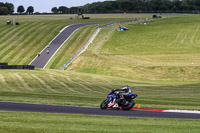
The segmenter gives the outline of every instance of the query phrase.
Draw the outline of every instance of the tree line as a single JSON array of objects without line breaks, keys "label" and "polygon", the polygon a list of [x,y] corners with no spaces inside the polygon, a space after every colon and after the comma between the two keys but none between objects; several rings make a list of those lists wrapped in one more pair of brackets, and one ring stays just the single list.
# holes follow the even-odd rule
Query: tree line
[{"label": "tree line", "polygon": [[[11,3],[5,2],[7,3],[0,2],[0,15],[4,15],[13,14],[14,12],[14,5]],[[25,10],[24,6],[20,5],[19,7],[18,5],[17,11],[19,14],[23,14],[25,11]],[[33,14],[34,10],[34,7],[33,6],[29,6],[26,11],[26,14]]]},{"label": "tree line", "polygon": [[0,2],[0,15],[4,15],[11,14],[14,12],[14,5],[11,3],[9,3],[5,2],[7,3]]},{"label": "tree line", "polygon": [[51,9],[52,13],[68,14],[69,13],[81,13],[79,12],[86,13],[111,13],[130,12],[167,12],[186,11],[184,12],[191,11],[199,11],[200,9],[200,0],[109,0],[111,1],[98,2],[94,2],[90,4],[85,4],[87,5],[82,6],[67,8],[66,6],[54,7]]},{"label": "tree line", "polygon": [[[29,6],[26,11],[26,14],[33,14],[34,11],[34,7],[33,6]],[[19,7],[18,5],[17,11],[20,15],[21,14],[25,12],[25,8],[21,5]]]},{"label": "tree line", "polygon": [[[51,12],[57,14],[64,14],[83,13],[111,13],[132,12],[174,12],[181,11],[185,12],[190,11],[199,11],[200,9],[200,0],[111,0],[102,2],[95,2],[81,6],[67,8],[66,6],[54,7],[51,10]],[[11,3],[5,2],[7,3],[0,2],[0,15],[14,14],[14,5]],[[34,6],[29,6],[25,13],[25,8],[22,5],[18,6],[17,11],[20,14],[25,14],[23,13],[29,14],[33,14],[34,10]]]}]

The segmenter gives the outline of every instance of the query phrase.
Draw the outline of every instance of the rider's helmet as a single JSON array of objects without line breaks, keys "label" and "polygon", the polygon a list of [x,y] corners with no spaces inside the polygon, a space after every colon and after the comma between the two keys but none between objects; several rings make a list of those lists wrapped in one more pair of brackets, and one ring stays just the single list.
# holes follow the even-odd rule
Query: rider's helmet
[{"label": "rider's helmet", "polygon": [[130,88],[127,84],[125,87],[129,89],[130,89]]},{"label": "rider's helmet", "polygon": [[126,88],[124,89],[125,93],[132,93],[132,92],[131,88],[127,85],[123,88]]}]

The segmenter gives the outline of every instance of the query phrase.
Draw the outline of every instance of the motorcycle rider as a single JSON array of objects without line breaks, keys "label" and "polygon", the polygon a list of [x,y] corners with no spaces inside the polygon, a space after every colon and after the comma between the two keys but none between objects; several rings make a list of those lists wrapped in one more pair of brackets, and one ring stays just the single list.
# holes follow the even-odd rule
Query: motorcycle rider
[{"label": "motorcycle rider", "polygon": [[128,85],[125,86],[125,87],[117,89],[112,90],[112,93],[117,92],[116,94],[120,96],[120,101],[121,99],[124,104],[126,103],[126,102],[124,98],[124,95],[127,95],[132,93],[132,91]]}]

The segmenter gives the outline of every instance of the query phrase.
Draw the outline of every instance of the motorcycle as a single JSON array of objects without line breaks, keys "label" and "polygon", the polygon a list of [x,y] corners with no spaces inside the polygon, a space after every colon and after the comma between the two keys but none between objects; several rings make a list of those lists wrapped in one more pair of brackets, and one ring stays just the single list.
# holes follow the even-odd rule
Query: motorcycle
[{"label": "motorcycle", "polygon": [[137,94],[132,94],[124,95],[124,99],[120,99],[120,97],[119,93],[110,92],[108,95],[106,100],[105,100],[100,104],[100,108],[103,109],[112,108],[117,109],[122,108],[124,110],[130,110],[135,104],[136,103],[132,100],[137,97]]}]

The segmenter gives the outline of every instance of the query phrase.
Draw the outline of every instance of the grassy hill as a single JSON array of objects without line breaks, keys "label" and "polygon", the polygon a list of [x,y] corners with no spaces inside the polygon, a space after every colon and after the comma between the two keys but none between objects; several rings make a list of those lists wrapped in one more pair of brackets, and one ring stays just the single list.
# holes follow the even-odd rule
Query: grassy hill
[{"label": "grassy hill", "polygon": [[[73,24],[79,23],[98,22],[105,22],[127,20],[133,19],[133,16],[127,15],[125,16],[121,15],[117,15],[118,17],[111,17],[111,15],[106,16],[106,14],[103,19],[100,14],[100,16],[96,15],[87,15],[91,17],[91,19],[90,20],[86,20],[78,19],[69,20],[69,16],[75,18],[76,14],[72,14],[68,15],[33,15],[27,16],[29,15],[23,16],[24,15],[12,16],[1,16],[0,19],[0,37],[1,35],[0,42],[0,62],[7,62],[10,64],[28,64],[32,61],[39,51],[40,51],[59,33],[61,29],[68,25]],[[20,25],[16,26],[10,25],[6,25],[6,21],[8,20],[13,21],[14,18],[15,22],[19,22]]]},{"label": "grassy hill", "polygon": [[[117,25],[102,29],[88,50],[76,59],[69,67],[67,71],[51,70],[50,69],[44,70],[37,69],[33,71],[7,70],[0,70],[0,100],[7,101],[14,101],[40,103],[88,106],[94,106],[98,107],[100,102],[105,99],[107,93],[112,89],[121,87],[127,84],[134,88],[134,92],[140,96],[136,99],[136,103],[140,103],[144,107],[166,108],[179,109],[199,109],[199,87],[200,71],[199,67],[198,24],[200,19],[197,15],[192,16],[168,18],[148,22],[146,26],[138,24],[125,24],[131,30],[124,32],[120,32],[116,31]],[[1,50],[0,61],[4,62],[19,64],[26,64],[33,58],[38,50],[43,48],[64,25],[72,23],[79,23],[85,20],[66,20],[66,16],[36,16],[30,17],[16,16],[16,20],[18,19],[21,25],[16,27],[6,25],[1,23],[0,28],[4,29],[1,33],[3,42],[0,44]],[[84,27],[77,31],[61,49],[47,66],[47,68],[55,68],[59,69],[75,52],[83,46],[95,29],[95,26]],[[98,17],[88,21],[117,21],[116,17],[108,20],[106,14],[103,19]],[[3,17],[3,21],[12,17]],[[129,17],[118,20],[122,20],[131,19]],[[53,31],[50,27],[57,27]],[[15,36],[10,36],[16,32]],[[108,36],[108,40],[104,39]],[[49,33],[49,37],[45,38],[46,37]]]},{"label": "grassy hill", "polygon": [[[200,62],[199,55],[200,49],[199,44],[200,38],[199,36],[200,32],[199,27],[200,17],[196,15],[191,15],[193,16],[176,17],[157,20],[148,22],[146,26],[138,24],[129,24],[123,25],[128,27],[130,31],[120,32],[116,30],[117,26],[110,27],[102,29],[100,33],[95,40],[89,49],[75,60],[69,67],[67,70],[88,73],[99,74],[124,77],[135,79],[161,80],[166,81],[166,80],[181,81],[199,81],[200,77]],[[108,40],[103,39],[107,36]]]},{"label": "grassy hill", "polygon": [[[10,64],[29,64],[32,59],[36,56],[38,51],[40,51],[50,42],[52,38],[54,38],[63,27],[70,24],[69,20],[65,22],[63,17],[60,21],[63,21],[58,24],[58,20],[57,20],[52,17],[52,19],[45,19],[41,16],[11,16],[9,17],[1,17],[0,30],[1,30],[0,35],[1,36],[0,41],[0,54],[1,52],[0,58],[0,62],[7,62]],[[6,25],[6,20],[12,20],[14,17],[15,21],[20,23],[20,25],[18,26]]]}]

